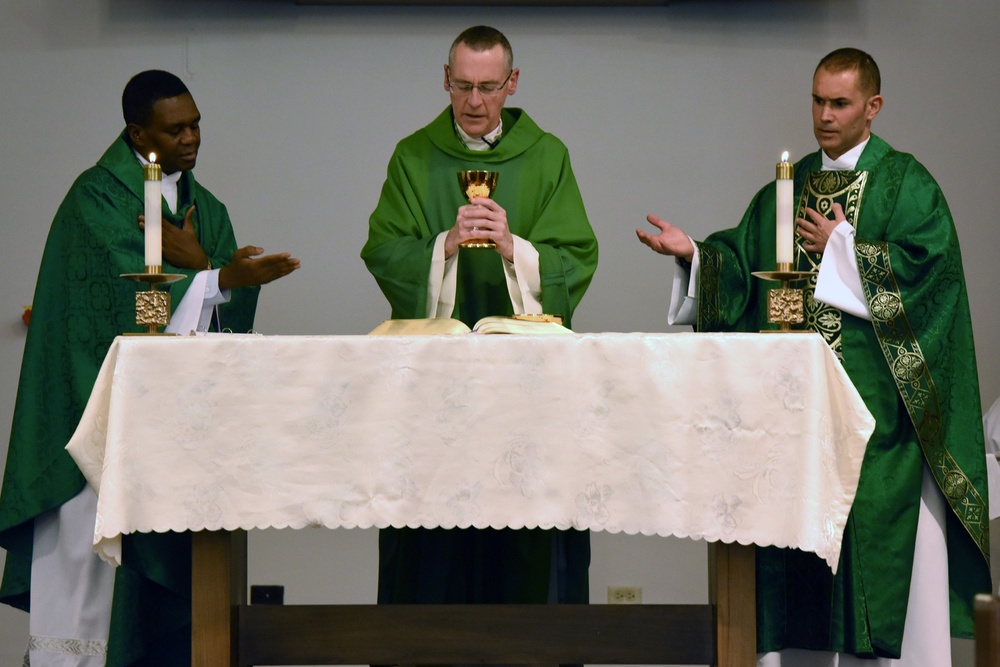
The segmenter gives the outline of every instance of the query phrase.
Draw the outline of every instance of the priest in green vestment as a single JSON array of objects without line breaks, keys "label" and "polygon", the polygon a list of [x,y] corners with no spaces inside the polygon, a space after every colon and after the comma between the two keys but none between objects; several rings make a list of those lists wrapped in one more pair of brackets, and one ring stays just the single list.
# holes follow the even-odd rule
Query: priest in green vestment
[{"label": "priest in green vestment", "polygon": [[[856,497],[846,528],[837,576],[814,554],[770,547],[757,549],[758,647],[762,665],[854,664],[855,656],[945,667],[951,663],[949,636],[971,637],[973,596],[991,590],[985,461],[975,352],[959,243],[949,208],[937,183],[912,155],[898,152],[869,129],[882,104],[879,70],[869,55],[855,49],[839,49],[824,57],[813,74],[813,129],[821,150],[794,165],[796,216],[793,268],[814,273],[804,287],[803,327],[821,333],[832,346],[877,422],[867,447]],[[670,313],[673,322],[694,324],[698,331],[754,331],[777,328],[767,317],[768,290],[778,285],[751,276],[751,272],[776,270],[776,186],[772,181],[755,196],[739,225],[694,244],[680,229],[654,216],[648,217],[659,233],[636,230],[641,242],[679,261]],[[839,652],[839,663],[831,662],[826,652]]]},{"label": "priest in green vestment", "polygon": [[[369,237],[360,255],[390,303],[392,318],[453,317],[473,326],[479,318],[490,315],[543,314],[560,315],[567,327],[596,270],[598,247],[563,142],[539,128],[523,110],[503,108],[506,98],[516,90],[519,71],[514,67],[511,46],[504,35],[491,27],[477,26],[464,31],[453,43],[444,70],[444,87],[452,102],[434,121],[397,144],[377,206],[369,221]],[[576,531],[401,529],[381,530],[378,602],[465,602],[500,603],[588,602],[589,533]],[[493,194],[466,199],[457,174],[464,170],[489,170],[499,174]],[[461,372],[488,373],[489,359],[482,366]],[[475,446],[475,434],[458,434],[470,446]],[[496,247],[460,247],[469,240]]]},{"label": "priest in green vestment", "polygon": [[[286,253],[262,256],[262,247],[238,248],[226,207],[195,179],[192,172],[200,144],[200,113],[185,85],[172,74],[155,70],[137,74],[124,89],[122,104],[126,127],[96,164],[79,175],[58,209],[50,229],[41,262],[26,341],[0,500],[0,546],[7,551],[0,601],[31,612],[29,648],[31,665],[190,665],[190,540],[188,534],[138,534],[124,537],[122,566],[116,569],[98,559],[92,548],[94,502],[87,517],[67,509],[94,496],[65,448],[78,423],[106,353],[117,334],[146,330],[136,324],[135,293],[144,287],[120,275],[145,272],[144,235],[140,219],[144,211],[144,161],[153,152],[163,172],[162,220],[162,272],[186,276],[167,287],[173,307],[194,298],[192,329],[205,329],[210,320],[228,331],[245,332],[252,328],[260,285],[292,272],[300,263]],[[192,285],[204,292],[185,294]]]}]

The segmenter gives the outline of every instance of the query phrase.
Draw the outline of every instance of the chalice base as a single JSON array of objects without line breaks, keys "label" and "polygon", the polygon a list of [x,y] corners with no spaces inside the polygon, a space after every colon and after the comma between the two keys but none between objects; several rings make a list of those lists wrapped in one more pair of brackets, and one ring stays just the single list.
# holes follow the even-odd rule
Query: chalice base
[{"label": "chalice base", "polygon": [[458,244],[463,248],[473,248],[477,249],[482,248],[495,248],[496,244],[492,241],[484,239],[472,239]]}]

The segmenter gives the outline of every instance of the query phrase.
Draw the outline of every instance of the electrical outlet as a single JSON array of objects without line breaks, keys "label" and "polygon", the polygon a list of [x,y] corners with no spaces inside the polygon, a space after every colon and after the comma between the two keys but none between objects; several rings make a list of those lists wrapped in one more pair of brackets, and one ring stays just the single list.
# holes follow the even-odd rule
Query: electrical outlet
[{"label": "electrical outlet", "polygon": [[284,586],[280,585],[250,585],[250,602],[253,605],[266,604],[280,605],[284,604]]},{"label": "electrical outlet", "polygon": [[642,604],[642,588],[637,586],[608,586],[608,604]]}]

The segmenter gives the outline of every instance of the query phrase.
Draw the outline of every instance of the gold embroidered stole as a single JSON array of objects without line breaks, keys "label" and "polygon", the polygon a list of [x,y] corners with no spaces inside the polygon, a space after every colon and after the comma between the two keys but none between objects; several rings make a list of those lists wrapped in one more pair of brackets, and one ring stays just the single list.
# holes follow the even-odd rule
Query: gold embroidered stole
[{"label": "gold embroidered stole", "polygon": [[[796,217],[806,218],[805,209],[808,207],[829,218],[834,203],[840,203],[847,221],[856,229],[857,219],[869,173],[865,171],[812,171],[807,175],[797,204]],[[803,289],[804,323],[800,326],[819,332],[837,356],[842,358],[841,343],[841,329],[842,313],[839,309],[815,300],[815,291],[819,266],[823,255],[806,250],[803,245],[804,239],[796,234],[795,241],[795,264],[798,270],[812,273]]]},{"label": "gold embroidered stole", "polygon": [[948,449],[942,434],[942,409],[937,388],[904,307],[900,291],[890,264],[889,249],[887,242],[860,242],[856,242],[856,255],[873,326],[896,385],[913,424],[926,461],[943,495],[988,562],[990,550],[988,505]]}]

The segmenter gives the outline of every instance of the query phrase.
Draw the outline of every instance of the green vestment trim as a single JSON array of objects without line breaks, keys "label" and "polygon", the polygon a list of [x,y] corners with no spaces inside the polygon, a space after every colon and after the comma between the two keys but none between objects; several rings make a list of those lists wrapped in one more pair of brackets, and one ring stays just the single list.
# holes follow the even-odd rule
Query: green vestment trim
[{"label": "green vestment trim", "polygon": [[891,269],[888,243],[861,243],[856,244],[856,255],[867,300],[881,348],[917,433],[931,472],[949,505],[977,545],[986,563],[990,562],[989,515],[986,497],[980,494],[949,451],[947,445],[942,439],[942,408],[934,380],[903,306],[903,299]]},{"label": "green vestment trim", "polygon": [[711,331],[721,318],[721,290],[717,288],[721,282],[722,260],[722,253],[716,248],[710,245],[698,243],[700,263],[700,281],[703,286],[699,291],[698,311],[697,315],[698,319],[696,329],[700,331]]},{"label": "green vestment trim", "polygon": [[[807,176],[796,211],[796,218],[805,218],[805,208],[811,208],[827,217],[831,217],[833,203],[839,203],[849,224],[857,228],[857,217],[868,176],[867,172],[845,171],[814,171]],[[841,330],[842,314],[839,309],[814,299],[817,277],[822,255],[808,251],[803,245],[804,239],[796,234],[795,239],[796,265],[798,269],[812,274],[803,286],[804,312],[805,317],[802,328],[815,330],[821,334],[838,357],[842,356],[841,343]]]},{"label": "green vestment trim", "polygon": [[[141,286],[119,275],[144,272],[144,237],[137,222],[144,209],[143,168],[121,134],[96,164],[78,177],[58,209],[47,238],[35,290],[31,322],[27,333],[0,501],[0,546],[7,550],[0,601],[28,610],[34,518],[63,504],[84,488],[85,480],[64,448],[77,426],[106,353],[117,334],[146,330],[135,324],[135,293]],[[189,663],[190,656],[190,536],[173,534],[127,535],[123,542],[123,565],[117,570],[107,666]],[[215,267],[227,265],[237,247],[226,208],[187,171],[178,182],[178,211],[175,216],[163,202],[163,223],[181,224],[188,209],[195,204],[194,220],[200,244]],[[230,302],[218,306],[222,326],[240,332],[251,330],[259,287],[232,290]],[[169,287],[172,305],[176,308],[196,271],[174,267],[164,261],[163,271],[188,276]]]}]

